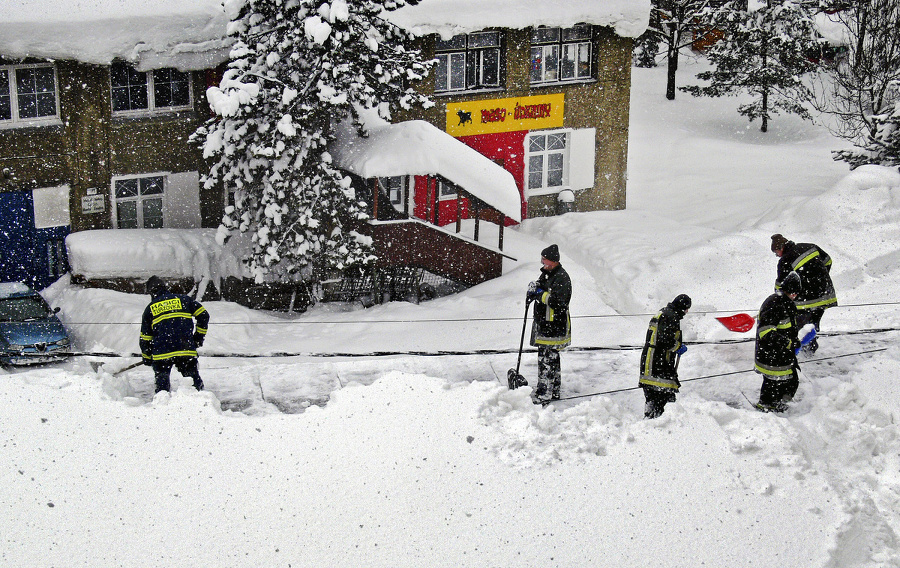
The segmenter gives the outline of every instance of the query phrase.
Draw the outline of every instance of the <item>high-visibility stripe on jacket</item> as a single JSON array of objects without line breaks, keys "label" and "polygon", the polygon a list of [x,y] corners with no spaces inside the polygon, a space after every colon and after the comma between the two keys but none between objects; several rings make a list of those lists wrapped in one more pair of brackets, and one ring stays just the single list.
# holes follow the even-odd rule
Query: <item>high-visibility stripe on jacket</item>
[{"label": "high-visibility stripe on jacket", "polygon": [[144,359],[162,360],[178,357],[197,357],[197,352],[194,337],[195,333],[206,335],[210,316],[204,307],[190,296],[180,295],[165,291],[153,297],[143,314],[139,343]]},{"label": "high-visibility stripe on jacket", "polygon": [[569,304],[572,292],[572,284],[569,276],[560,263],[551,271],[541,270],[541,275],[537,281],[537,286],[545,291],[534,303],[533,314],[533,324],[530,345],[535,346],[548,346],[557,349],[564,349],[571,344],[571,323],[569,311]]},{"label": "high-visibility stripe on jacket", "polygon": [[681,387],[677,377],[676,360],[676,352],[682,345],[682,333],[680,327],[681,312],[676,311],[671,305],[666,305],[650,322],[641,356],[641,372],[638,385],[647,385],[660,388],[677,390]]},{"label": "high-visibility stripe on jacket", "polygon": [[766,299],[760,309],[757,328],[754,369],[772,379],[777,380],[790,378],[793,374],[796,363],[794,348],[799,343],[797,339],[796,309],[792,300],[780,291],[777,291]]},{"label": "high-visibility stripe on jacket", "polygon": [[832,307],[838,304],[835,288],[830,276],[832,261],[828,254],[814,243],[795,243],[789,240],[782,249],[782,255],[779,261],[776,282],[776,289],[780,289],[780,285],[784,278],[792,271],[796,271],[801,279],[801,290],[795,301],[797,310],[807,310]]}]

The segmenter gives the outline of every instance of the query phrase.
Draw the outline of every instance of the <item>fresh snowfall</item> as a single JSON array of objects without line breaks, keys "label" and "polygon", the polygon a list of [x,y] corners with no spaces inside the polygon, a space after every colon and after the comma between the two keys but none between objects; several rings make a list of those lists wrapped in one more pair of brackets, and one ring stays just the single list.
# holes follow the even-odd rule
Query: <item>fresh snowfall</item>
[{"label": "fresh snowfall", "polygon": [[[204,302],[212,318],[200,361],[206,391],[197,392],[173,370],[173,393],[154,395],[152,372],[143,366],[115,374],[136,360],[140,315],[150,297],[74,286],[66,277],[42,292],[67,324],[79,353],[102,353],[47,366],[0,370],[0,565],[12,567],[565,567],[758,567],[835,568],[900,566],[900,381],[900,297],[900,172],[872,165],[850,172],[829,153],[846,146],[821,126],[790,117],[777,116],[766,135],[736,113],[737,99],[664,99],[665,69],[634,69],[626,209],[529,219],[506,232],[504,276],[455,295],[417,304],[394,302],[366,309],[352,304],[318,304],[301,314],[259,312],[219,300]],[[715,317],[756,311],[773,289],[777,258],[768,250],[772,233],[819,245],[832,255],[840,307],[826,311],[818,353],[803,358],[799,396],[784,415],[754,411],[761,380],[753,368],[753,333],[729,332]],[[530,387],[508,391],[505,372],[516,364],[528,283],[539,275],[541,249],[556,242],[573,281],[573,347],[563,353],[562,400],[544,408],[531,404]],[[637,387],[640,350],[651,316],[681,292],[693,297],[693,307],[681,324],[689,347],[680,364],[681,393],[658,420],[643,420],[643,395]],[[185,236],[181,248],[195,251],[195,261],[218,265],[209,237]],[[165,270],[167,258],[186,263],[178,254],[146,247],[144,275]],[[107,251],[107,262],[132,265],[141,241]],[[526,345],[520,372],[535,383],[537,354]],[[688,82],[700,65],[684,64],[678,82]]]}]

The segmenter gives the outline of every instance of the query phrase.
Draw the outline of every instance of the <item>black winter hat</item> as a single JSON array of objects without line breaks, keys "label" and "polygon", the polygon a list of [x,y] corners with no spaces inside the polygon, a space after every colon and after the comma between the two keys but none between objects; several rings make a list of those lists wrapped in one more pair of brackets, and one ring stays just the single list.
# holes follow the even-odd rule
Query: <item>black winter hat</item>
[{"label": "black winter hat", "polygon": [[782,249],[788,241],[783,235],[779,234],[775,234],[771,236],[771,248],[772,252]]},{"label": "black winter hat", "polygon": [[780,287],[784,294],[799,294],[802,289],[801,279],[798,273],[792,270],[783,280]]},{"label": "black winter hat", "polygon": [[688,295],[684,294],[679,294],[671,303],[671,305],[682,312],[687,312],[690,308],[692,304],[692,300]]},{"label": "black winter hat", "polygon": [[154,275],[149,278],[146,283],[145,288],[147,294],[154,296],[166,290],[166,286],[163,280],[157,276]]},{"label": "black winter hat", "polygon": [[560,262],[560,255],[557,244],[552,244],[543,250],[541,253],[542,258],[556,262]]}]

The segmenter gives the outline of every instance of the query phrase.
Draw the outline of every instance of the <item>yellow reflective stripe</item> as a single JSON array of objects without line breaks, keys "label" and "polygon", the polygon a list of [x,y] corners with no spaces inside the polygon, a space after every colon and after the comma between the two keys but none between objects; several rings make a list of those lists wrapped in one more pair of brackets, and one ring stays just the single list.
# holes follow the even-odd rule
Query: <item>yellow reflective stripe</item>
[{"label": "yellow reflective stripe", "polygon": [[193,314],[195,317],[202,313],[206,312],[206,309],[202,306],[196,310]]},{"label": "yellow reflective stripe", "polygon": [[207,329],[205,328],[197,327],[196,330],[197,333],[204,334],[204,336],[207,332]]},{"label": "yellow reflective stripe", "polygon": [[807,262],[819,255],[818,250],[814,249],[806,253],[806,255],[799,258],[793,263],[792,268],[796,270],[803,266]]},{"label": "yellow reflective stripe", "polygon": [[162,360],[180,356],[193,357],[197,357],[197,350],[185,350],[183,351],[177,351],[161,354],[153,354],[152,357],[153,360]]},{"label": "yellow reflective stripe", "polygon": [[543,293],[540,299],[541,302],[546,304],[550,296],[550,292],[548,291]]},{"label": "yellow reflective stripe", "polygon": [[639,384],[644,384],[659,387],[665,388],[669,388],[677,391],[679,389],[679,385],[673,380],[666,379],[662,379],[655,377],[643,377],[639,379]]},{"label": "yellow reflective stripe", "polygon": [[535,343],[541,345],[553,346],[560,345],[567,345],[571,340],[570,336],[562,339],[556,340],[552,340],[540,338],[535,338]]},{"label": "yellow reflective stripe", "polygon": [[151,326],[155,326],[160,322],[168,319],[179,318],[183,318],[192,319],[191,315],[185,312],[176,312],[172,313],[164,314],[153,319]]},{"label": "yellow reflective stripe", "polygon": [[763,327],[758,329],[758,336],[760,339],[777,328],[774,326],[765,326]]},{"label": "yellow reflective stripe", "polygon": [[142,358],[145,359],[152,359],[152,356],[144,353],[142,353]]},{"label": "yellow reflective stripe", "polygon": [[140,338],[141,340],[152,341],[153,337],[153,336],[141,333],[140,336]]},{"label": "yellow reflective stripe", "polygon": [[813,300],[801,302],[796,304],[797,309],[811,309],[819,307],[828,306],[837,304],[837,298],[833,296],[828,298],[822,299]]},{"label": "yellow reflective stripe", "polygon": [[755,370],[763,374],[775,377],[782,377],[793,373],[793,366],[779,367],[766,367],[759,363],[755,363]]}]

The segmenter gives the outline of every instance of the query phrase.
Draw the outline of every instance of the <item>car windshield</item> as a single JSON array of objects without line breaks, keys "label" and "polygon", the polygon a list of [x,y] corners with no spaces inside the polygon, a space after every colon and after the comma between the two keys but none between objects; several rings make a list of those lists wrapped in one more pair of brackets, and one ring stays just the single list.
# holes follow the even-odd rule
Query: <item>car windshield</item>
[{"label": "car windshield", "polygon": [[0,321],[28,321],[46,318],[49,314],[49,309],[46,303],[42,299],[34,297],[18,297],[16,298],[8,298],[0,300]]}]

